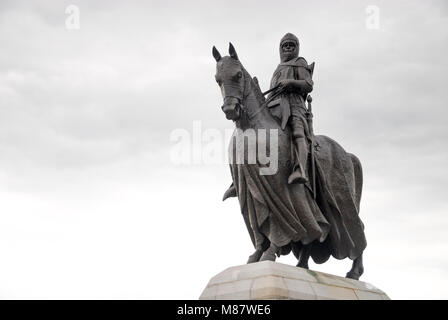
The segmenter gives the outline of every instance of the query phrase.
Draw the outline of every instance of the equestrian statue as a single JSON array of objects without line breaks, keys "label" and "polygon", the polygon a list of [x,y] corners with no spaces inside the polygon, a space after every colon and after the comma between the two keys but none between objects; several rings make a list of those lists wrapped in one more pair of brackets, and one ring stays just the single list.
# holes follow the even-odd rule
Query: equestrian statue
[{"label": "equestrian statue", "polygon": [[[298,267],[307,268],[310,256],[318,264],[324,263],[332,256],[337,259],[353,259],[352,267],[346,276],[353,279],[359,279],[363,272],[362,254],[367,245],[362,221],[359,216],[363,179],[361,163],[355,155],[347,152],[335,140],[323,135],[314,135],[312,117],[312,99],[310,95],[314,85],[312,78],[315,64],[308,64],[304,58],[299,56],[300,42],[295,35],[288,33],[279,41],[280,62],[273,74],[269,90],[263,93],[256,78],[252,78],[241,63],[233,45],[229,43],[229,56],[222,56],[214,46],[212,52],[217,64],[215,77],[223,96],[222,109],[228,119],[233,121],[236,127],[229,146],[229,163],[233,182],[224,195],[224,200],[231,197],[238,197],[242,214],[255,250],[249,257],[248,263],[268,260],[273,262],[279,255],[287,255],[292,251],[298,260]],[[235,143],[248,130],[255,132],[256,146],[262,145],[271,156],[275,154],[278,162],[276,171],[269,174],[261,174],[266,165],[256,152],[256,161],[247,161],[252,150],[250,144]],[[276,143],[268,142],[261,132],[276,132]],[[244,161],[235,161],[239,157]]]}]

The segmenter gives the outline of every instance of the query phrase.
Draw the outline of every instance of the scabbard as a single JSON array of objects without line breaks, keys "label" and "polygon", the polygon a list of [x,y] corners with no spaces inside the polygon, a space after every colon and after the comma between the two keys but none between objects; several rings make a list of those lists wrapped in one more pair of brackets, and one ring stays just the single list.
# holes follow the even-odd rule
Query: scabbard
[{"label": "scabbard", "polygon": [[310,144],[310,150],[311,170],[311,185],[314,199],[316,199],[316,180],[315,159],[315,148],[314,150],[315,145],[314,140],[314,136],[312,120],[312,114],[310,109],[307,118],[307,120],[309,131],[311,143]]},{"label": "scabbard", "polygon": [[314,145],[314,137],[312,137],[311,144],[311,152],[310,150],[311,156],[311,179],[313,194],[314,199],[316,199],[316,183],[315,168],[315,164]]}]

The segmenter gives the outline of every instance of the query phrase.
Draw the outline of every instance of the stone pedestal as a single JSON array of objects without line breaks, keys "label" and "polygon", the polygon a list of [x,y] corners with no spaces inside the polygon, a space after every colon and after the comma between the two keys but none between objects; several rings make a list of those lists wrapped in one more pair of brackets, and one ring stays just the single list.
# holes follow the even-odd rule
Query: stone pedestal
[{"label": "stone pedestal", "polygon": [[199,300],[222,300],[226,299],[237,300],[278,299],[315,300],[329,299],[336,300],[391,300],[384,292],[366,282],[358,281],[346,278],[269,261],[265,261],[228,268],[211,279],[201,295]]}]

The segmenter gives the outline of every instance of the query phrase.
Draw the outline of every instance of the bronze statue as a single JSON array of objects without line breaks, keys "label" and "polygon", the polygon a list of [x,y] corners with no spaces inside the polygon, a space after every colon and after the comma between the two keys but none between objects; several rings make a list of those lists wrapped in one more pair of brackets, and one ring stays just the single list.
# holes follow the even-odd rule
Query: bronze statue
[{"label": "bronze statue", "polygon": [[[311,98],[308,94],[313,88],[312,76],[315,63],[308,65],[305,59],[298,56],[300,42],[293,34],[287,34],[280,42],[281,62],[274,74],[270,90],[263,95],[256,78],[252,78],[242,65],[232,44],[229,45],[229,56],[222,57],[214,46],[212,52],[217,63],[216,80],[222,92],[224,103],[222,108],[227,118],[235,122],[236,128],[230,144],[230,167],[233,183],[224,195],[224,200],[230,197],[238,197],[243,217],[255,249],[247,263],[268,260],[275,261],[276,256],[288,254],[292,251],[297,258],[299,267],[307,268],[310,255],[316,263],[324,263],[331,255],[337,259],[349,258],[353,260],[352,268],[347,274],[348,278],[359,279],[363,272],[362,253],[366,246],[363,224],[359,217],[359,207],[362,190],[362,167],[357,157],[345,151],[337,142],[323,135],[314,136],[312,126]],[[264,166],[261,161],[238,163],[234,157],[241,156],[247,161],[248,146],[239,147],[235,141],[241,133],[250,129],[278,130],[278,150],[271,150],[272,145],[267,145],[268,152],[278,151],[278,169],[274,174],[261,175],[259,169]],[[257,134],[257,142],[262,138]],[[269,92],[268,99],[263,97]]]}]

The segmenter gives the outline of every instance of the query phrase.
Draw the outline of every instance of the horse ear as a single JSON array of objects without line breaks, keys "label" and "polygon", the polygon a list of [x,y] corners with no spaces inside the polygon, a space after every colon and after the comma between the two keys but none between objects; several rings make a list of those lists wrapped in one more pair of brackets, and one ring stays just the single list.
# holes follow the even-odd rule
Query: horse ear
[{"label": "horse ear", "polygon": [[217,47],[213,46],[212,51],[213,56],[217,62],[222,58],[220,53],[219,52],[216,48]]},{"label": "horse ear", "polygon": [[232,58],[236,60],[238,60],[238,56],[234,47],[230,41],[229,43],[229,53]]}]

